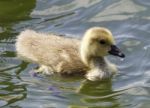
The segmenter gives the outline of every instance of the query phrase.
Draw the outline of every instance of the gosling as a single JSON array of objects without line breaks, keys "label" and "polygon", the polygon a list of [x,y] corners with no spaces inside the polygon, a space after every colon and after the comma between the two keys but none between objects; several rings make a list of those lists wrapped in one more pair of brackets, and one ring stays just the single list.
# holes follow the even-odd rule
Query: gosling
[{"label": "gosling", "polygon": [[84,35],[82,41],[81,41],[77,39],[68,38],[51,34],[38,33],[32,30],[26,30],[20,33],[21,34],[17,37],[16,44],[17,55],[24,60],[29,62],[33,62],[39,64],[39,69],[35,71],[37,72],[41,72],[46,74],[50,74],[57,73],[61,75],[76,75],[74,74],[84,75],[87,79],[92,81],[101,80],[108,78],[110,78],[113,74],[117,72],[117,70],[116,65],[113,64],[108,61],[105,57],[109,54],[116,56],[118,56],[124,58],[125,56],[115,44],[115,42],[111,32],[108,29],[100,27],[94,27],[87,30]]}]

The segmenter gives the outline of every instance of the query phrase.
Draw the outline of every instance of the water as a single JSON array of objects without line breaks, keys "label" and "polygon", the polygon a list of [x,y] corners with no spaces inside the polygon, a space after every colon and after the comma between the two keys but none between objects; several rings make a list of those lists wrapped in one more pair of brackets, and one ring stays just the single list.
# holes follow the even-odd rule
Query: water
[{"label": "water", "polygon": [[[66,107],[75,108],[150,108],[150,62],[150,0],[10,0],[0,0],[0,72],[0,107],[7,108],[68,108]],[[110,81],[96,82],[91,82],[87,81],[83,78],[64,78],[57,76],[52,77],[40,75],[31,75],[33,70],[37,65],[26,63],[17,58],[15,54],[15,39],[19,32],[27,28],[30,28],[38,31],[58,33],[73,37],[74,38],[81,38],[86,29],[93,26],[101,26],[109,28],[113,33],[118,45],[126,55],[126,59],[120,59],[109,56],[109,60],[117,64],[120,71]]]}]

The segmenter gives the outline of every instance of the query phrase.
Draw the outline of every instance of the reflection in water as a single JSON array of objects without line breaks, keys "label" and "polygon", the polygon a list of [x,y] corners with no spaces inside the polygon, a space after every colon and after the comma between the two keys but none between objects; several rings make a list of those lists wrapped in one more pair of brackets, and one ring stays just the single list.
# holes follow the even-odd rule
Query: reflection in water
[{"label": "reflection in water", "polygon": [[[119,108],[119,103],[118,103],[116,98],[114,97],[120,94],[122,93],[117,92],[116,94],[112,89],[112,82],[110,81],[103,81],[93,82],[85,80],[82,84],[81,82],[81,85],[79,89],[78,90],[79,93],[83,95],[84,95],[84,97],[80,99],[85,105],[86,107],[87,105],[91,107],[90,108],[100,107],[115,108]],[[74,105],[73,107],[75,107]]]},{"label": "reflection in water", "polygon": [[[6,0],[1,0],[3,1],[0,1],[0,41],[0,64],[0,80],[1,78],[0,85],[0,107],[3,106],[8,106],[18,101],[25,99],[27,94],[26,91],[27,91],[25,85],[21,84],[20,83],[21,80],[19,74],[23,69],[25,67],[24,63],[18,65],[20,61],[17,60],[15,56],[16,56],[14,50],[14,39],[16,38],[12,37],[16,35],[16,34],[13,30],[13,25],[20,21],[26,20],[30,18],[30,11],[34,8],[35,4],[35,0],[26,1],[24,0],[14,0],[10,1]],[[17,107],[17,105],[14,106]]]},{"label": "reflection in water", "polygon": [[[1,78],[0,79],[1,79],[0,84],[1,85],[0,88],[1,86],[0,90],[1,94],[0,96],[0,100],[2,100],[6,102],[6,105],[3,106],[5,106],[21,100],[25,98],[26,98],[26,89],[25,85],[19,84],[20,80],[19,81],[20,77],[16,75],[18,74],[14,75],[15,76],[10,75],[11,70],[13,70],[19,67],[19,68],[23,66],[23,64],[20,65],[15,67],[13,67],[1,70],[0,71],[3,73],[0,73],[1,74]],[[23,70],[23,69],[24,68],[20,69]]]},{"label": "reflection in water", "polygon": [[0,19],[1,24],[7,24],[17,22],[20,20],[23,21],[21,20],[26,20],[30,18],[30,13],[34,7],[35,5],[35,0],[26,1],[24,0],[14,0],[10,1],[6,0],[2,0],[0,3],[0,11],[1,9],[0,14],[1,18]]},{"label": "reflection in water", "polygon": [[[5,0],[1,0],[0,3],[0,70],[0,106],[24,108],[64,108],[68,107],[75,108],[124,108],[149,108],[150,98],[150,89],[149,91],[150,84],[149,75],[150,65],[149,59],[150,57],[150,31],[150,24],[148,23],[150,19],[150,0],[88,0],[84,1],[78,0],[11,0],[13,1]],[[15,55],[15,50],[14,46],[16,35],[25,28],[30,28],[41,31],[63,34],[77,38],[81,38],[84,30],[92,26],[101,26],[108,27],[113,33],[120,47],[126,53],[126,58],[120,60],[110,56],[109,59],[118,65],[120,71],[111,81],[97,82],[82,81],[82,78],[64,78],[57,76],[46,76],[40,75],[40,77],[31,77],[29,73],[35,66],[21,61]]]}]

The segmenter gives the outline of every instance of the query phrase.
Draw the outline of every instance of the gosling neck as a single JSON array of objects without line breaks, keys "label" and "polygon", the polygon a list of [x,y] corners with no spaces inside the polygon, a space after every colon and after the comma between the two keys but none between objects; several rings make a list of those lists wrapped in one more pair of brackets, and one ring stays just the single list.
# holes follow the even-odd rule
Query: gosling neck
[{"label": "gosling neck", "polygon": [[106,64],[105,59],[104,57],[99,57],[90,55],[88,49],[84,49],[84,47],[82,50],[82,46],[80,52],[82,62],[90,69],[98,68],[102,67]]},{"label": "gosling neck", "polygon": [[89,67],[89,69],[99,68],[104,67],[105,67],[106,63],[105,58],[103,57],[96,57],[93,56],[85,58],[84,59],[83,63],[88,67]]}]

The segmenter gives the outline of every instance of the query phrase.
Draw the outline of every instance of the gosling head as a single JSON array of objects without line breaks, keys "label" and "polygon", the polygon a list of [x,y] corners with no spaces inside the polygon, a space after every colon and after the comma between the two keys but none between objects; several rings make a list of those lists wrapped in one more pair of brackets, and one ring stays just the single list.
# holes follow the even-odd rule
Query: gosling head
[{"label": "gosling head", "polygon": [[125,56],[115,44],[115,42],[111,32],[108,29],[100,27],[95,27],[88,29],[85,34],[82,41],[81,46],[81,56],[82,60],[86,62],[86,59],[92,57],[103,57],[109,54],[120,57],[124,58]]}]

